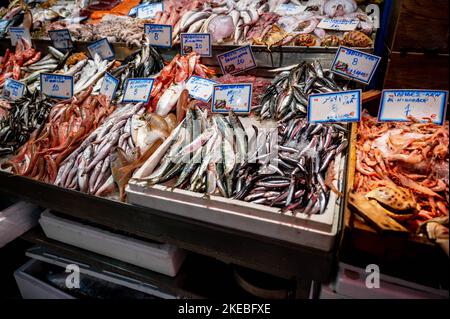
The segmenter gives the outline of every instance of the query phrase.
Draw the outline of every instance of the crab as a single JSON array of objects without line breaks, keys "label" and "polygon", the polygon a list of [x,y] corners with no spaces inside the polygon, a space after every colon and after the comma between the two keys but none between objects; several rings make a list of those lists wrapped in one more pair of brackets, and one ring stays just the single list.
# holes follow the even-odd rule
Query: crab
[{"label": "crab", "polygon": [[327,35],[322,39],[321,40],[321,44],[319,44],[323,47],[338,47],[341,43],[342,41],[338,36],[334,35]]},{"label": "crab", "polygon": [[365,34],[359,31],[350,31],[345,34],[343,38],[343,44],[348,46],[355,47],[369,47],[373,45],[373,43],[372,39]]},{"label": "crab", "polygon": [[386,213],[391,217],[399,221],[404,221],[412,217],[417,213],[418,209],[418,205],[413,196],[412,192],[408,189],[392,185],[393,186],[386,186],[378,187],[369,192],[365,195],[368,199],[372,199],[377,201],[382,207],[386,209]]}]

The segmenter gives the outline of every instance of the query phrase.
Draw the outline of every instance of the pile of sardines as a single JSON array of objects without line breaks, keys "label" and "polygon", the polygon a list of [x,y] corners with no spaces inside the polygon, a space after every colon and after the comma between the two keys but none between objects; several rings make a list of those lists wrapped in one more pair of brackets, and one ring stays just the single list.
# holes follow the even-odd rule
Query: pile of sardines
[{"label": "pile of sardines", "polygon": [[165,183],[169,186],[212,195],[217,195],[280,208],[298,213],[316,214],[324,212],[332,190],[339,194],[332,182],[334,178],[334,159],[344,151],[348,144],[346,128],[336,124],[327,125],[319,124],[310,124],[304,119],[299,118],[288,122],[259,129],[254,123],[259,123],[254,119],[246,119],[245,124],[231,110],[227,116],[216,114],[208,117],[206,112],[196,107],[188,110],[185,120],[173,132],[166,144],[167,148],[161,150],[164,154],[158,166],[150,175],[141,177],[135,180],[150,185]]},{"label": "pile of sardines", "polygon": [[38,90],[31,94],[28,90],[21,99],[9,103],[11,108],[7,116],[0,119],[0,156],[11,154],[28,141],[32,133],[37,129],[41,127],[45,122],[54,102],[40,95]]},{"label": "pile of sardines", "polygon": [[274,80],[262,96],[260,105],[253,109],[263,119],[275,119],[284,122],[297,117],[305,117],[307,113],[308,99],[309,95],[319,93],[326,93],[347,90],[347,86],[341,86],[334,81],[334,74],[328,70],[323,70],[320,62],[316,61],[310,63],[304,62],[300,64],[274,70],[272,72],[282,71]]}]

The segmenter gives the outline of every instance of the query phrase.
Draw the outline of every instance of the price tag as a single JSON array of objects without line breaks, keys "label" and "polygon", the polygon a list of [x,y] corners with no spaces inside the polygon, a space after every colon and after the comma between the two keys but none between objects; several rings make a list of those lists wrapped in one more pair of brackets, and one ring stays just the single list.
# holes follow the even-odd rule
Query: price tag
[{"label": "price tag", "polygon": [[30,35],[29,30],[19,27],[10,27],[9,29],[9,33],[11,40],[12,47],[13,46],[15,46],[18,40],[19,41],[21,37],[22,38],[30,42],[31,44],[31,39]]},{"label": "price tag", "polygon": [[136,13],[137,18],[141,19],[145,19],[154,18],[157,12],[162,11],[164,11],[164,6],[162,2],[159,2],[155,3],[150,3],[144,6],[138,7]]},{"label": "price tag", "polygon": [[346,91],[333,93],[313,94],[309,96],[307,116],[308,116],[308,122],[314,123],[325,122],[359,122],[361,114],[361,90],[353,90],[351,91]]},{"label": "price tag", "polygon": [[134,7],[129,11],[128,15],[131,16],[136,15],[137,11],[138,8],[143,7],[148,5],[148,3],[142,3],[144,4],[140,4]]},{"label": "price tag", "polygon": [[126,80],[124,94],[122,101],[123,103],[136,102],[148,102],[149,100],[154,81],[154,79],[146,78],[131,78]]},{"label": "price tag", "polygon": [[148,35],[149,41],[152,46],[163,47],[169,48],[172,47],[172,25],[148,24],[144,24],[144,33]]},{"label": "price tag", "polygon": [[40,76],[41,93],[50,97],[63,99],[67,99],[73,97],[73,77],[64,75],[55,74],[51,74],[41,73]]},{"label": "price tag", "polygon": [[218,83],[218,82],[203,78],[196,76],[191,76],[186,83],[186,88],[191,96],[195,99],[207,102],[210,100],[213,93],[213,89],[214,85]]},{"label": "price tag", "polygon": [[94,57],[96,53],[103,59],[108,60],[112,60],[115,56],[115,54],[113,48],[109,42],[106,38],[103,38],[87,46],[87,48],[92,58]]},{"label": "price tag", "polygon": [[211,35],[208,33],[181,33],[180,37],[181,43],[181,54],[186,55],[192,52],[196,52],[198,54],[203,57],[212,57],[211,40]]},{"label": "price tag", "polygon": [[378,119],[380,121],[408,121],[408,115],[422,121],[427,121],[427,119],[431,119],[435,123],[441,125],[444,123],[445,119],[446,109],[448,101],[448,91],[434,90],[383,90],[380,105]]},{"label": "price tag", "polygon": [[107,72],[106,72],[104,77],[100,91],[100,94],[105,95],[110,101],[113,100],[117,89],[118,88],[119,80]]},{"label": "price tag", "polygon": [[256,62],[250,45],[248,45],[217,55],[218,61],[223,73],[226,74],[235,74],[257,67]]},{"label": "price tag", "polygon": [[347,20],[343,19],[338,19],[326,18],[321,20],[317,27],[320,28],[328,30],[345,31],[352,31],[356,29],[360,21],[356,19]]},{"label": "price tag", "polygon": [[280,4],[275,10],[275,13],[282,15],[282,16],[287,15],[295,15],[299,14],[304,11],[305,11],[306,7],[306,6],[294,4],[295,3],[282,3],[284,4]]},{"label": "price tag", "polygon": [[25,90],[25,86],[24,84],[13,79],[8,78],[7,80],[6,78],[5,84],[3,88],[3,97],[4,97],[11,100],[15,100],[20,99],[23,95]]},{"label": "price tag", "polygon": [[252,83],[246,83],[244,84],[215,84],[213,88],[213,92],[211,105],[211,109],[213,113],[227,113],[230,109],[237,113],[248,113],[250,112],[252,96]]},{"label": "price tag", "polygon": [[370,54],[360,51],[341,46],[340,46],[337,52],[334,60],[332,64],[331,71],[337,74],[354,80],[365,84],[369,84],[376,70],[381,59],[381,57]]},{"label": "price tag", "polygon": [[51,39],[55,48],[59,50],[70,50],[74,48],[73,42],[71,36],[71,35],[68,29],[62,29],[60,30],[54,30],[48,31],[49,36]]},{"label": "price tag", "polygon": [[6,31],[6,29],[8,26],[10,21],[8,20],[0,20],[0,37],[1,39],[4,35]]}]

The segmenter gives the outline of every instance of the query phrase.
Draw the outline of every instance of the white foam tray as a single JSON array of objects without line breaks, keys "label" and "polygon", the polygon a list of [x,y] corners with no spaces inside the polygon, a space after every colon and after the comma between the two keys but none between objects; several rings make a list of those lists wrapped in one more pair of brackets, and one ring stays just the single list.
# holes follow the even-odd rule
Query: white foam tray
[{"label": "white foam tray", "polygon": [[26,299],[75,299],[74,297],[66,293],[59,289],[54,287],[47,283],[35,277],[33,274],[39,269],[41,262],[36,260],[31,259],[13,273],[18,287],[23,298]]},{"label": "white foam tray", "polygon": [[32,228],[37,225],[39,217],[41,211],[38,206],[24,201],[20,201],[0,211],[0,248],[12,241],[26,232]]},{"label": "white foam tray", "polygon": [[151,243],[117,234],[90,226],[64,219],[53,215],[48,210],[43,212],[39,221],[47,237],[78,247],[106,256],[113,258],[147,269],[167,275],[172,277],[176,275],[184,260],[186,252],[172,245]]},{"label": "white foam tray", "polygon": [[449,298],[449,291],[447,290],[432,288],[421,285],[397,278],[381,274],[379,288],[367,288],[365,282],[368,274],[364,269],[343,263],[339,263],[338,272],[335,281],[329,285],[323,286],[325,296],[330,296],[328,292],[333,291],[335,297],[340,298],[367,299],[436,299]]},{"label": "white foam tray", "polygon": [[[126,189],[128,201],[134,204],[197,220],[277,239],[325,251],[332,250],[338,230],[341,210],[343,199],[338,197],[332,192],[325,212],[320,215],[314,215],[298,214],[294,216],[289,213],[284,214],[277,208],[216,196],[211,196],[207,198],[202,194],[180,189],[174,189],[161,185],[147,186],[145,182],[140,182],[135,179],[150,175],[160,161],[170,145],[169,137],[133,176]],[[339,155],[335,161],[335,169],[336,175],[335,186],[342,191],[345,177],[346,156]],[[250,126],[244,117],[242,121],[246,131]],[[252,130],[247,131],[248,136],[253,135]]]}]

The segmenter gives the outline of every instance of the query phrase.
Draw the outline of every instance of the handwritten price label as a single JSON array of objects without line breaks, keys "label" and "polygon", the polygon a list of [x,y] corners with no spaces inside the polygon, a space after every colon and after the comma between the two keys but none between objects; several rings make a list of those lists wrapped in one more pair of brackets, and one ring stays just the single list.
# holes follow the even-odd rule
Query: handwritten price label
[{"label": "handwritten price label", "polygon": [[162,11],[164,11],[164,6],[162,2],[157,2],[159,3],[151,3],[143,6],[137,7],[136,16],[140,19],[147,19],[154,18],[157,12]]},{"label": "handwritten price label", "polygon": [[218,83],[214,81],[203,78],[196,76],[191,76],[186,83],[186,88],[191,96],[195,99],[207,102],[210,100],[213,92],[214,85]]},{"label": "handwritten price label", "polygon": [[122,101],[123,103],[138,102],[148,102],[149,100],[152,89],[154,83],[154,79],[146,78],[131,78],[126,80],[124,93]]},{"label": "handwritten price label", "polygon": [[250,44],[221,54],[217,56],[218,61],[223,73],[226,74],[235,74],[257,67],[256,62]]},{"label": "handwritten price label", "polygon": [[211,35],[208,33],[181,33],[180,37],[181,41],[181,54],[186,55],[192,52],[196,52],[198,54],[203,57],[212,57],[211,42]]},{"label": "handwritten price label", "polygon": [[31,44],[31,37],[29,31],[23,28],[19,27],[10,27],[9,29],[9,33],[11,41],[12,46],[15,46],[18,41],[22,38],[30,42]]},{"label": "handwritten price label", "polygon": [[92,58],[93,57],[97,54],[103,59],[110,60],[114,58],[115,56],[114,50],[109,42],[106,38],[103,38],[87,46],[87,48]]},{"label": "handwritten price label", "polygon": [[158,24],[146,23],[144,26],[144,31],[148,38],[150,42],[150,44],[156,47],[168,48],[172,48],[172,26],[168,24]]},{"label": "handwritten price label", "polygon": [[117,89],[118,88],[119,80],[107,72],[106,72],[104,77],[100,91],[100,94],[105,95],[110,101],[115,98],[114,97]]},{"label": "handwritten price label", "polygon": [[427,119],[431,119],[434,123],[441,125],[444,123],[448,98],[448,91],[432,90],[383,90],[380,105],[378,119],[380,121],[408,121],[408,117],[411,116],[421,121],[427,121]]},{"label": "handwritten price label", "polygon": [[73,97],[73,77],[69,76],[53,74],[46,74],[42,73],[40,76],[41,93],[50,97],[63,99],[67,99]]},{"label": "handwritten price label", "polygon": [[308,108],[308,122],[314,123],[327,122],[356,122],[360,121],[361,109],[361,90],[351,90],[353,91],[348,91],[332,93],[316,94],[309,95]]},{"label": "handwritten price label", "polygon": [[379,64],[381,57],[370,54],[360,51],[341,46],[340,46],[337,52],[331,68],[332,72],[337,74],[354,80],[365,84],[369,84]]},{"label": "handwritten price label", "polygon": [[71,35],[68,29],[62,29],[60,30],[54,30],[48,31],[49,36],[51,39],[55,48],[61,50],[69,50],[74,48],[73,42],[71,36]]},{"label": "handwritten price label", "polygon": [[337,19],[326,18],[321,20],[317,27],[320,28],[329,30],[344,31],[351,31],[355,30],[359,23],[359,20],[353,19],[351,20]]},{"label": "handwritten price label", "polygon": [[213,89],[213,93],[211,105],[211,109],[213,113],[227,113],[230,109],[237,113],[248,113],[250,112],[252,96],[252,83],[245,83],[243,84],[218,84],[214,85]]},{"label": "handwritten price label", "polygon": [[5,84],[3,88],[3,97],[4,97],[11,100],[15,100],[19,99],[23,96],[25,89],[25,85],[22,83],[12,79],[8,78],[5,83]]}]

